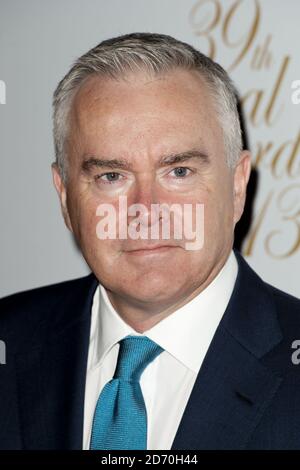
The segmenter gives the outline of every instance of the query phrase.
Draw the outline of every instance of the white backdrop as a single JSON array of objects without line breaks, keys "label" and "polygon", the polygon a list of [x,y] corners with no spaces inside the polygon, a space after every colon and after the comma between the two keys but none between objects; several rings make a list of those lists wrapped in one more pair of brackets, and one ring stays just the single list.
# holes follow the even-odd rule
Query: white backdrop
[{"label": "white backdrop", "polygon": [[299,32],[300,4],[298,0],[141,0],[0,0],[0,79],[6,86],[6,101],[0,99],[0,138],[1,172],[0,188],[1,220],[0,243],[1,249],[0,296],[18,291],[83,275],[90,272],[63,224],[56,195],[52,185],[50,165],[53,160],[51,109],[52,93],[58,82],[67,71],[74,59],[105,38],[136,31],[163,32],[190,43],[217,60],[227,69],[237,85],[242,100],[250,146],[253,153],[253,164],[258,173],[258,186],[251,229],[241,249],[248,261],[264,279],[280,288],[300,297],[299,263],[300,257],[300,104],[292,104],[292,82],[300,78]]}]

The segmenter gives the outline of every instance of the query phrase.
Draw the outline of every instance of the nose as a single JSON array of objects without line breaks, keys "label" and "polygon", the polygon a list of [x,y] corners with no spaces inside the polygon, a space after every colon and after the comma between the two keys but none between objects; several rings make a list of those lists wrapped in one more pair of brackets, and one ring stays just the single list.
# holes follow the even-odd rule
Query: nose
[{"label": "nose", "polygon": [[139,217],[139,222],[146,227],[157,224],[161,218],[161,214],[159,212],[158,206],[162,201],[162,195],[158,183],[152,175],[145,175],[142,177],[138,178],[131,194],[128,208],[132,208],[128,210],[129,218],[129,222],[133,220],[135,217]]}]

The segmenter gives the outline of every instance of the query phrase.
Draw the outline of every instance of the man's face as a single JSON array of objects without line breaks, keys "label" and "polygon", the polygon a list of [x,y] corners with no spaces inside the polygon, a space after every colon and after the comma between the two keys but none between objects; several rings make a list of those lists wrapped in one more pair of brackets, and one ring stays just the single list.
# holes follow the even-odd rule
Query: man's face
[{"label": "man's face", "polygon": [[[179,70],[154,78],[142,73],[128,76],[124,79],[116,80],[91,77],[86,81],[77,94],[72,107],[70,132],[67,145],[68,157],[68,178],[66,186],[62,183],[57,168],[53,168],[55,184],[59,194],[66,222],[74,234],[88,264],[99,280],[112,295],[118,296],[126,303],[160,311],[180,305],[183,300],[202,290],[215,276],[224,263],[232,247],[234,225],[241,216],[250,166],[248,153],[242,153],[240,161],[235,170],[230,170],[226,162],[223,135],[211,98],[204,83],[197,73]],[[127,206],[138,203],[143,205],[150,210],[151,204],[191,204],[195,211],[196,203],[204,205],[204,246],[196,250],[187,249],[183,239],[157,240],[143,239],[99,239],[96,232],[99,216],[96,211],[100,203],[111,204],[118,211],[120,196],[127,196]],[[169,245],[162,249],[146,250],[152,245]],[[100,165],[99,160],[118,160],[111,164]],[[128,225],[133,217],[127,217]],[[174,163],[174,156],[180,156]]]}]

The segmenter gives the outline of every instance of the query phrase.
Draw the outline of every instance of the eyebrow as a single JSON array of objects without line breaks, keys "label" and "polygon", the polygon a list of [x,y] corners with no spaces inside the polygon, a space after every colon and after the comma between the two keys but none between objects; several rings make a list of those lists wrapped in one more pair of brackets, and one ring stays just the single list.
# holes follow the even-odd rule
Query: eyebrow
[{"label": "eyebrow", "polygon": [[[84,172],[88,172],[94,167],[101,168],[103,167],[113,169],[117,169],[132,170],[132,166],[127,160],[123,159],[118,159],[100,158],[93,156],[86,156],[83,161],[81,167]],[[201,151],[197,150],[191,150],[183,152],[164,156],[159,160],[158,165],[160,167],[168,166],[173,164],[180,163],[194,159],[206,164],[210,162],[209,156]]]},{"label": "eyebrow", "polygon": [[202,163],[209,163],[209,158],[207,154],[202,152],[198,150],[189,150],[191,151],[181,152],[183,153],[174,154],[167,156],[161,158],[159,162],[159,166],[165,166],[170,165],[175,163],[179,163],[187,161],[193,159],[200,161]]}]

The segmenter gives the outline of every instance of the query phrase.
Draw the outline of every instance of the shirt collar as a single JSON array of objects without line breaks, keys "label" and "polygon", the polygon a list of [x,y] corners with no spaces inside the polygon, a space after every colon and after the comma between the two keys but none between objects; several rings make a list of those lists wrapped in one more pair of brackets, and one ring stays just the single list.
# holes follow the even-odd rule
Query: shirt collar
[{"label": "shirt collar", "polygon": [[88,367],[96,367],[102,363],[106,355],[113,346],[126,336],[130,334],[146,336],[154,341],[175,358],[194,372],[198,372],[218,325],[225,311],[234,287],[238,269],[237,261],[232,250],[226,262],[216,277],[206,288],[190,301],[151,328],[142,334],[137,332],[121,318],[112,305],[104,288],[100,283],[95,292],[92,310],[90,345],[92,351],[89,361]]}]

